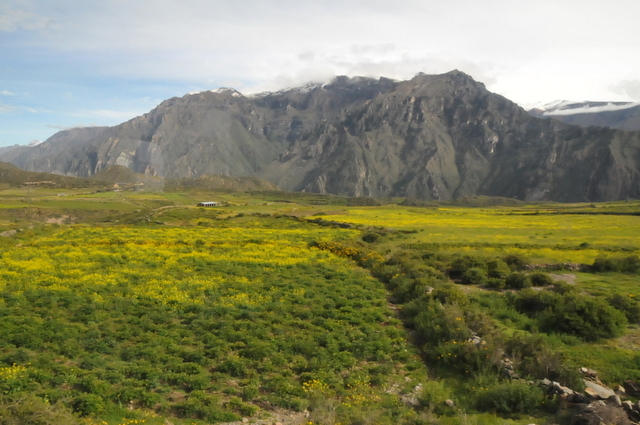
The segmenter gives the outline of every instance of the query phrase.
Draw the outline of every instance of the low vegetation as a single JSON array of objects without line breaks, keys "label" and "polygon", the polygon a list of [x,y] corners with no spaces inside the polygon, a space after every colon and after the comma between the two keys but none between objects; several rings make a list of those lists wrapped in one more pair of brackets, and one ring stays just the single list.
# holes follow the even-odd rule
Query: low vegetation
[{"label": "low vegetation", "polygon": [[[526,381],[548,378],[580,391],[583,384],[578,368],[584,366],[599,370],[602,381],[612,385],[628,379],[640,380],[640,356],[626,340],[636,334],[640,323],[638,238],[640,227],[629,203],[583,207],[612,212],[619,204],[625,214],[568,214],[574,206],[505,206],[505,202],[482,199],[479,209],[454,206],[362,206],[363,200],[318,195],[271,192],[198,194],[71,189],[60,196],[57,188],[9,188],[0,192],[0,376],[0,416],[16,423],[161,424],[166,420],[178,424],[256,420],[285,410],[295,420],[321,424],[386,424],[539,423],[549,418],[561,423],[560,400]],[[201,199],[223,202],[216,208],[194,208]]]}]

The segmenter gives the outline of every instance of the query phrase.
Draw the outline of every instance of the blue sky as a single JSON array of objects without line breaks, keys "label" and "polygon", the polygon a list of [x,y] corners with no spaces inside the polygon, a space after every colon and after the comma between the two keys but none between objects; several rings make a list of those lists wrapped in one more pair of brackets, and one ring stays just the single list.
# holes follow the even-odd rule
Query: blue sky
[{"label": "blue sky", "polygon": [[63,128],[94,125],[114,125],[146,112],[165,99],[195,91],[230,86],[247,93],[291,87],[313,81],[318,83],[342,74],[407,79],[419,72],[440,73],[456,68],[485,83],[489,89],[522,104],[552,101],[558,99],[585,100],[640,101],[640,38],[637,34],[640,2],[623,0],[594,1],[464,0],[435,1],[273,0],[0,0],[0,146],[44,140]]}]

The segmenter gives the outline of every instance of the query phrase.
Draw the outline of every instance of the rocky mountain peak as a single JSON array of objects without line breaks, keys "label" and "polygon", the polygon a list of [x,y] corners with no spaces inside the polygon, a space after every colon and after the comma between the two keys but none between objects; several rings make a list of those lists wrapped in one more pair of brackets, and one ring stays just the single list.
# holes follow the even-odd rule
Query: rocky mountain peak
[{"label": "rocky mountain peak", "polygon": [[600,128],[585,129],[531,116],[511,101],[493,93],[465,73],[456,70],[440,75],[419,74],[407,81],[378,78],[340,76],[325,84],[312,84],[276,92],[245,96],[232,88],[194,93],[164,101],[149,113],[114,127],[75,129],[58,133],[41,145],[0,151],[0,161],[11,162],[26,170],[56,172],[80,177],[91,176],[110,166],[118,165],[149,176],[183,178],[207,175],[252,176],[266,179],[284,189],[358,196],[405,196],[420,199],[449,199],[470,195],[506,196],[527,200],[589,201],[619,199],[640,196],[640,134]]}]

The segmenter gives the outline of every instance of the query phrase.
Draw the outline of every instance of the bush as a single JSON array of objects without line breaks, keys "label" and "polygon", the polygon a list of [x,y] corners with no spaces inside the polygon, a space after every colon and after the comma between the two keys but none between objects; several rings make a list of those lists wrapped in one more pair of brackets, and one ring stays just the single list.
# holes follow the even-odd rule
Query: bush
[{"label": "bush", "polygon": [[631,296],[627,296],[619,294],[617,294],[608,298],[607,300],[613,307],[622,312],[630,323],[639,324],[640,322],[640,302],[636,299]]},{"label": "bush", "polygon": [[546,291],[538,291],[528,288],[521,291],[516,295],[508,298],[518,312],[533,316],[545,310],[554,308],[557,304],[561,302],[562,297],[554,292]]},{"label": "bush", "polygon": [[72,406],[74,411],[79,413],[83,416],[94,415],[104,412],[105,408],[104,400],[100,396],[93,394],[82,394],[73,399]]},{"label": "bush", "polygon": [[445,400],[452,398],[451,391],[451,387],[447,386],[443,381],[432,380],[425,383],[423,385],[422,391],[418,399],[420,406],[440,414],[439,410],[442,410],[445,405]]},{"label": "bush", "polygon": [[479,392],[476,401],[477,410],[495,412],[501,414],[530,414],[542,408],[545,398],[542,390],[533,385],[518,381],[513,381],[496,385],[483,392]]},{"label": "bush", "polygon": [[18,396],[0,396],[0,425],[19,425],[23,424],[36,425],[56,425],[60,424],[71,425],[79,425],[85,423],[60,402],[52,404],[34,395],[22,395]]},{"label": "bush", "polygon": [[486,283],[487,277],[486,273],[483,269],[476,267],[472,267],[464,272],[461,279],[461,283],[467,285],[483,285]]},{"label": "bush", "polygon": [[640,258],[636,255],[630,255],[632,256],[613,258],[615,257],[597,257],[591,267],[591,271],[596,272],[611,272],[634,273],[640,273]]},{"label": "bush", "polygon": [[485,268],[485,263],[481,260],[477,258],[469,256],[464,256],[455,259],[452,263],[449,269],[449,276],[454,279],[461,278],[464,273],[469,269],[474,268]]},{"label": "bush", "polygon": [[508,354],[511,358],[519,359],[518,363],[518,372],[525,376],[529,376],[539,379],[547,378],[551,380],[556,381],[576,391],[582,391],[584,388],[584,383],[581,375],[576,368],[565,365],[561,354],[557,352],[553,351],[547,337],[540,334],[525,334],[516,333],[513,337],[508,340],[505,349]]},{"label": "bush", "polygon": [[511,270],[516,271],[520,270],[524,270],[528,262],[526,258],[520,255],[512,254],[504,257],[503,259],[505,263],[509,266]]},{"label": "bush", "polygon": [[457,304],[463,306],[468,303],[468,299],[466,295],[459,287],[454,284],[445,284],[439,285],[432,291],[432,296],[443,304]]},{"label": "bush", "polygon": [[546,286],[551,285],[555,282],[554,281],[549,274],[542,272],[535,272],[530,275],[530,279],[533,286]]},{"label": "bush", "polygon": [[506,285],[505,280],[500,278],[488,278],[487,281],[486,286],[489,288],[499,290],[504,289]]},{"label": "bush", "polygon": [[510,272],[511,274],[511,269],[507,263],[500,259],[489,261],[487,264],[488,277],[493,278],[501,279],[506,277]]},{"label": "bush", "polygon": [[379,237],[379,235],[375,233],[368,233],[364,235],[363,234],[362,239],[363,241],[369,243],[373,243],[377,241]]},{"label": "bush", "polygon": [[563,332],[576,335],[587,341],[595,341],[602,338],[612,338],[621,336],[626,328],[627,320],[624,314],[613,307],[601,298],[569,295],[563,297],[553,311],[547,311],[542,320],[542,328],[548,332]]},{"label": "bush", "polygon": [[532,286],[532,282],[528,275],[524,273],[520,272],[515,272],[508,275],[505,280],[505,286],[510,289],[519,289],[528,288]]}]

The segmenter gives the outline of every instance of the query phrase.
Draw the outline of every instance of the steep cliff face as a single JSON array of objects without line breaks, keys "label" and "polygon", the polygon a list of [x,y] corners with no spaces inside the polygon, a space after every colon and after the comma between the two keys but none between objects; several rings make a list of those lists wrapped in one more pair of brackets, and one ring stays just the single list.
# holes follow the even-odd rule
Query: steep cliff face
[{"label": "steep cliff face", "polygon": [[407,196],[423,199],[447,199],[476,194],[512,197],[529,200],[551,199],[572,201],[620,199],[628,196],[637,197],[639,180],[637,151],[640,141],[637,134],[603,129],[581,129],[550,120],[532,119],[525,111],[509,100],[491,93],[464,73],[455,71],[441,76],[423,75],[397,85],[394,89],[352,109],[342,111],[333,122],[318,126],[313,134],[266,168],[263,175],[283,187],[291,189],[361,196]]},{"label": "steep cliff face", "polygon": [[246,97],[232,89],[205,92],[167,100],[147,114],[112,128],[78,129],[59,133],[40,145],[15,149],[0,155],[0,160],[11,162],[26,170],[55,171],[82,177],[92,175],[110,165],[122,165],[148,175],[178,178],[204,175],[257,176],[269,180],[283,189],[357,196],[408,196],[421,199],[448,199],[475,194],[512,197],[529,200],[587,201],[620,199],[639,196],[640,133],[598,128],[583,129],[555,121],[535,118],[509,100],[494,94],[462,72],[454,71],[441,75],[419,75],[409,81],[338,77],[332,83]]}]

